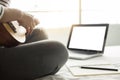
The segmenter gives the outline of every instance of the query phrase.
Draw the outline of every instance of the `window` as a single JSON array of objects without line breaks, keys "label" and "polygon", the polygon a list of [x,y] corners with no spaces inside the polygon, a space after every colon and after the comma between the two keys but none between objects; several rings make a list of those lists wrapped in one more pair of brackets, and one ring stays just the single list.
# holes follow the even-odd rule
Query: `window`
[{"label": "window", "polygon": [[114,23],[112,24],[120,23],[120,11],[119,6],[120,8],[120,4],[119,0],[81,0],[81,23]]},{"label": "window", "polygon": [[50,28],[48,27],[65,27],[73,25],[71,24],[75,24],[79,23],[79,0],[19,0],[21,1],[16,0],[12,0],[11,3],[11,7],[17,8],[22,10],[25,11],[26,11],[32,14],[36,17],[39,18],[40,22],[40,26],[46,27]]}]

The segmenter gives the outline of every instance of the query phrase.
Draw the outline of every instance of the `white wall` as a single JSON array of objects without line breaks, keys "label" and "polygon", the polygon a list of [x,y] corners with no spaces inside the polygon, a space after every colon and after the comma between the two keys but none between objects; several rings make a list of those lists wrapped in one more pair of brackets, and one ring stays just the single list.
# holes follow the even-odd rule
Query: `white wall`
[{"label": "white wall", "polygon": [[110,24],[109,26],[107,40],[106,45],[109,45],[107,46],[112,45],[120,45],[120,24]]}]

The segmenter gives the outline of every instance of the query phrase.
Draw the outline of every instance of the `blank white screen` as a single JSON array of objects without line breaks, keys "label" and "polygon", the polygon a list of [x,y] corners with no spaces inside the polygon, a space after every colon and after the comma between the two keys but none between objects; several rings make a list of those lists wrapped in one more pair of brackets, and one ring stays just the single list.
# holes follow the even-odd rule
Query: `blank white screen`
[{"label": "blank white screen", "polygon": [[79,26],[75,27],[74,27],[72,32],[71,37],[69,44],[69,48],[82,49],[93,50],[97,50],[102,51],[103,47],[105,34],[106,29],[106,25],[105,27],[103,26],[92,26],[94,27],[90,26],[92,27],[87,26],[89,27],[84,26],[86,27],[82,26],[78,27]]}]

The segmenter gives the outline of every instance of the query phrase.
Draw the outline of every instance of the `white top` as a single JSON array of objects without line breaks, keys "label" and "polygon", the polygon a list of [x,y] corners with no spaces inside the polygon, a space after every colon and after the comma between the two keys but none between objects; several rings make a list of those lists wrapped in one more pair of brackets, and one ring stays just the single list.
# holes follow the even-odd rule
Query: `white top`
[{"label": "white top", "polygon": [[0,19],[1,19],[4,13],[4,8],[1,4],[0,6]]},{"label": "white top", "polygon": [[0,19],[1,19],[4,13],[4,7],[8,7],[10,2],[10,0],[0,0]]}]

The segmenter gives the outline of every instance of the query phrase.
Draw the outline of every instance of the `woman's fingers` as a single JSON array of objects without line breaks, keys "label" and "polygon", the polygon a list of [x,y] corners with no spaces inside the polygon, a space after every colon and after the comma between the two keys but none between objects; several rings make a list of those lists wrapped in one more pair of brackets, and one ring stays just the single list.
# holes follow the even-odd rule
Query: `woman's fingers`
[{"label": "woman's fingers", "polygon": [[29,35],[27,34],[31,34],[35,26],[39,24],[39,20],[33,16],[29,14],[25,13],[24,13],[22,17],[18,20],[19,25],[23,26],[23,28],[24,26],[27,32],[26,34]]}]

